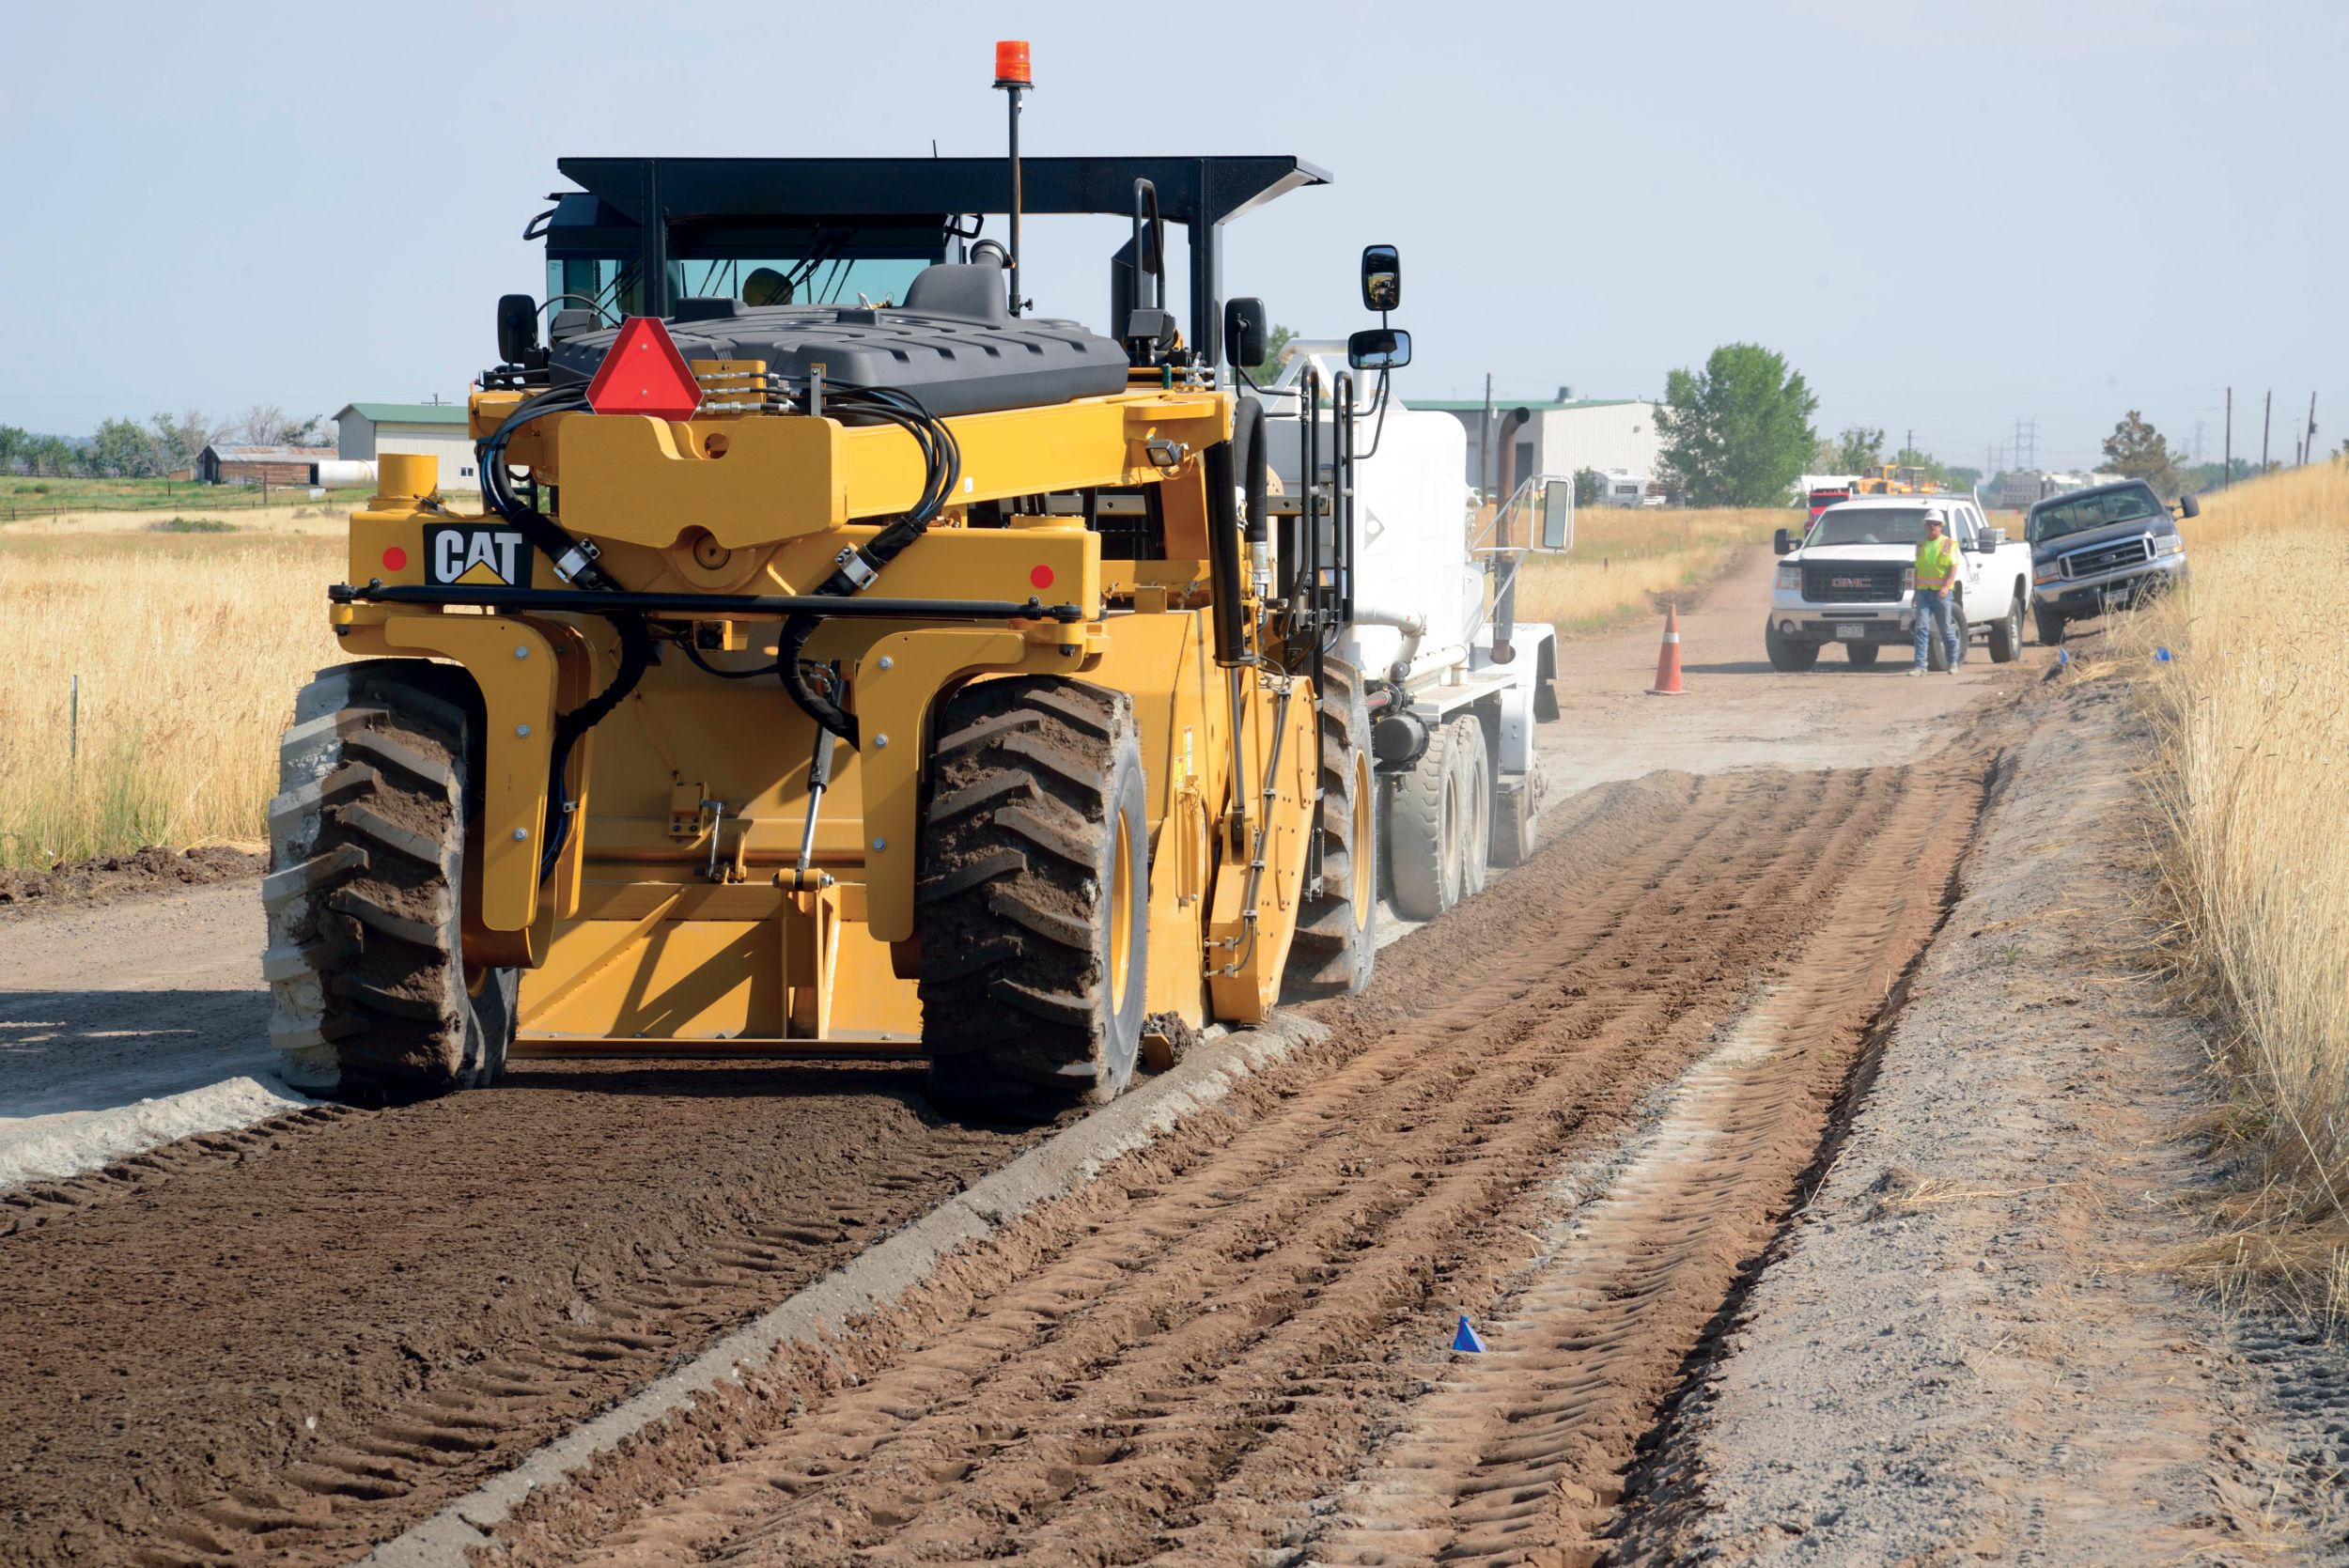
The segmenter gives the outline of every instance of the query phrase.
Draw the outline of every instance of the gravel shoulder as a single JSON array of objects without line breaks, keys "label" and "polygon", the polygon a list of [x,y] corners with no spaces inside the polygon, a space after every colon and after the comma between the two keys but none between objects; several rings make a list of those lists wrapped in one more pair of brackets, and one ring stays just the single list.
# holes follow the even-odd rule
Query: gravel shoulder
[{"label": "gravel shoulder", "polygon": [[2163,1270],[2167,1256],[2202,1234],[2199,1209],[2222,1178],[2196,1134],[2213,1107],[2201,1036],[2172,1007],[2150,969],[2150,903],[2130,714],[2118,680],[2069,682],[2026,703],[2033,716],[1949,924],[1931,949],[1845,1141],[1633,1486],[1610,1562],[1937,1563],[1962,1560],[2116,1563],[2349,1560],[2338,1490],[2349,1395],[2341,1355],[2273,1320],[2228,1316]]}]

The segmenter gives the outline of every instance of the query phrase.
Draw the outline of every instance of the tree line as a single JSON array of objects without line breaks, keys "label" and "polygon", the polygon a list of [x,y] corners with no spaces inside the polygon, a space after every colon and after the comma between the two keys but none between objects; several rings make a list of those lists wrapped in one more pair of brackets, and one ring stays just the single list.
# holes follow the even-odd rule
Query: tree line
[{"label": "tree line", "polygon": [[263,446],[321,445],[330,439],[323,415],[293,420],[276,406],[256,406],[232,419],[218,419],[194,409],[176,416],[159,412],[143,424],[128,417],[105,419],[91,437],[74,440],[0,424],[0,474],[54,477],[127,478],[160,477],[192,468],[204,447],[226,442]]},{"label": "tree line", "polygon": [[[1886,459],[1884,430],[1854,427],[1824,440],[1811,423],[1818,402],[1800,372],[1791,368],[1782,355],[1756,344],[1736,343],[1716,349],[1702,370],[1672,369],[1655,417],[1662,446],[1657,476],[1670,491],[1690,505],[1704,506],[1781,506],[1804,473],[1870,474],[1889,461],[1950,489],[1969,489],[1984,477],[1980,469],[1945,463],[1925,452],[1904,447]],[[2183,465],[2158,430],[2131,409],[2103,442],[2104,471],[2145,481],[2166,496],[2204,489],[2248,475],[2256,466],[2237,458],[2231,476],[2221,464]]]}]

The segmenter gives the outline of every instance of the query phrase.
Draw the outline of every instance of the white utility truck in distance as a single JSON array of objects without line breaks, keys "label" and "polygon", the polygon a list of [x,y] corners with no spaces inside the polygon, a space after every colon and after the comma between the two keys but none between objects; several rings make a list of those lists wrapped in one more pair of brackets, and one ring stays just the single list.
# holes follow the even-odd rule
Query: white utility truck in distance
[{"label": "white utility truck in distance", "polygon": [[[1467,440],[1461,423],[1444,412],[1408,411],[1389,394],[1386,373],[1408,361],[1408,335],[1380,328],[1341,343],[1294,342],[1276,382],[1264,390],[1268,456],[1280,490],[1268,508],[1274,531],[1302,530],[1307,510],[1317,513],[1309,543],[1281,531],[1279,552],[1257,560],[1296,561],[1301,547],[1340,590],[1346,612],[1325,639],[1330,691],[1351,681],[1362,691],[1373,732],[1382,882],[1400,915],[1429,919],[1484,887],[1489,863],[1515,864],[1532,851],[1543,784],[1533,745],[1535,722],[1555,717],[1556,646],[1550,626],[1513,624],[1516,570],[1531,550],[1570,548],[1574,487],[1570,478],[1528,479],[1483,530],[1460,504]],[[1365,354],[1363,339],[1382,339],[1386,352]]]}]

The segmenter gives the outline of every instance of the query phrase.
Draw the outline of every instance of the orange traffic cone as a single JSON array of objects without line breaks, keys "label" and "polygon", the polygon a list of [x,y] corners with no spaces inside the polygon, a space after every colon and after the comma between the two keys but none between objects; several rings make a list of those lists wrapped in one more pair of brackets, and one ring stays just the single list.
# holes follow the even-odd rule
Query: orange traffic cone
[{"label": "orange traffic cone", "polygon": [[1682,694],[1681,664],[1676,603],[1668,606],[1667,624],[1663,634],[1655,684],[1649,694],[1667,695]]}]

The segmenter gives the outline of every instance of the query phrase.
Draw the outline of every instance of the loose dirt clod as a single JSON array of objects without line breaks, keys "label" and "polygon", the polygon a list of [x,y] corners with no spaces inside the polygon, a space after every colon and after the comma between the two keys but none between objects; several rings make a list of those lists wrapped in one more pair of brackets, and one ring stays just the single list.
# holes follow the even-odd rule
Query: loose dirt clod
[{"label": "loose dirt clod", "polygon": [[150,845],[127,855],[108,855],[39,871],[0,867],[0,909],[72,899],[92,901],[259,875],[267,861],[263,854],[228,846],[210,846],[179,850]]}]

